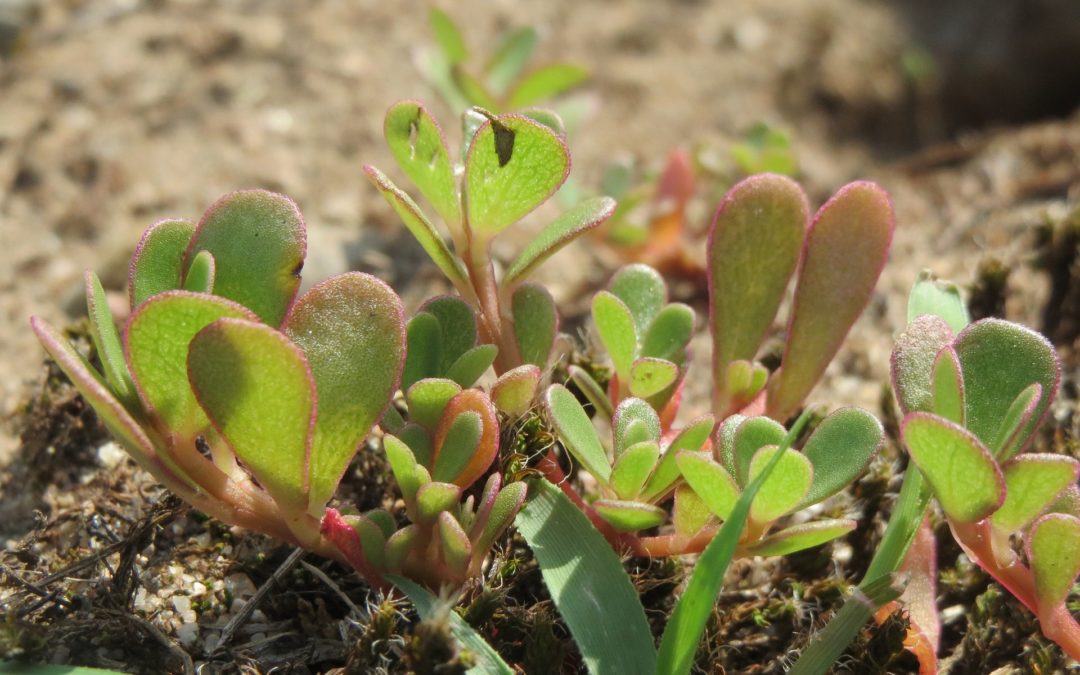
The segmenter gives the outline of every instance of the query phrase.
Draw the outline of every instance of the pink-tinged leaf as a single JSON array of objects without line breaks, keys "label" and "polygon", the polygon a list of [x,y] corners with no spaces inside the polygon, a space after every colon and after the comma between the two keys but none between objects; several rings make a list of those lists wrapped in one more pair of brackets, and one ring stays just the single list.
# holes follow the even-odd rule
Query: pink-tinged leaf
[{"label": "pink-tinged leaf", "polygon": [[132,256],[128,272],[128,289],[131,308],[133,310],[151,296],[167,291],[181,289],[182,283],[184,256],[195,230],[195,225],[187,220],[163,220],[157,222],[145,231]]},{"label": "pink-tinged leaf", "polygon": [[592,505],[596,512],[618,532],[633,532],[658,526],[667,519],[667,513],[664,509],[654,506],[637,502],[603,499],[595,501]]},{"label": "pink-tinged leaf", "polygon": [[802,452],[812,464],[814,469],[813,485],[799,507],[804,507],[818,503],[838,492],[851,483],[865,470],[884,442],[884,431],[880,422],[871,414],[861,409],[850,407],[840,409],[827,416],[818,426],[807,441]]},{"label": "pink-tinged leaf", "polygon": [[699,452],[707,445],[715,423],[714,418],[710,415],[704,415],[692,421],[674,436],[666,446],[656,468],[642,492],[642,500],[654,503],[669,492],[681,475],[677,462],[677,456],[681,451]]},{"label": "pink-tinged leaf", "polygon": [[163,433],[174,433],[189,439],[206,432],[209,426],[207,418],[197,401],[188,380],[188,348],[193,337],[202,329],[221,318],[234,318],[258,321],[257,317],[247,308],[221,297],[180,291],[159,293],[140,305],[128,321],[124,332],[127,363],[145,408],[164,425]]},{"label": "pink-tinged leaf", "polygon": [[730,400],[729,407],[737,410],[744,407],[762,393],[768,380],[769,372],[765,367],[757,363],[744,360],[735,360],[729,364],[727,370],[723,386]]},{"label": "pink-tinged leaf", "polygon": [[527,364],[510,370],[498,378],[491,390],[491,397],[498,410],[512,417],[521,416],[531,408],[537,396],[541,372],[537,365]]},{"label": "pink-tinged leaf", "polygon": [[937,651],[939,647],[941,627],[936,605],[937,587],[937,558],[936,543],[928,516],[917,531],[898,573],[909,575],[910,580],[899,600],[882,607],[875,615],[875,619],[880,626],[901,604],[906,608],[909,621],[909,626],[904,643],[905,648],[917,657],[920,665],[919,675],[935,675],[938,671]]},{"label": "pink-tinged leaf", "polygon": [[1042,385],[1034,382],[1020,393],[1006,412],[1003,418],[995,439],[991,445],[992,450],[999,461],[1004,461],[1016,455],[1025,441],[1024,433],[1027,426],[1035,414],[1042,396]]},{"label": "pink-tinged leaf", "polygon": [[1067,488],[1075,485],[1080,476],[1080,462],[1065,455],[1028,453],[1014,457],[1002,467],[1007,491],[1006,498],[1000,509],[992,515],[991,522],[994,528],[1007,535],[1024,528],[1049,508]]},{"label": "pink-tinged leaf", "polygon": [[422,379],[412,385],[405,393],[406,402],[408,406],[410,421],[420,425],[430,431],[434,431],[442,418],[445,409],[450,400],[462,391],[461,386],[451,380],[438,378]]},{"label": "pink-tinged leaf", "polygon": [[[473,547],[475,562],[479,564],[494,542],[509,526],[523,505],[527,494],[527,486],[524,482],[519,481],[508,484],[500,490],[491,504],[491,508],[484,513],[483,528],[479,529],[480,519],[478,514],[477,525],[474,525]],[[480,536],[475,536],[478,531]]]},{"label": "pink-tinged leaf", "polygon": [[768,386],[767,415],[781,421],[792,415],[812,389],[839,348],[848,332],[868,302],[887,258],[894,227],[893,209],[887,194],[878,185],[868,182],[856,182],[843,187],[818,212],[808,231],[801,261],[781,368],[772,377]]},{"label": "pink-tinged leaf", "polygon": [[945,418],[927,413],[917,412],[906,415],[901,426],[902,440],[912,459],[926,478],[946,515],[951,519],[961,523],[976,522],[988,516],[1000,507],[1005,497],[1005,481],[1000,469],[987,448],[974,434]]},{"label": "pink-tinged leaf", "polygon": [[140,465],[171,489],[182,492],[184,488],[195,487],[195,482],[180,468],[166,456],[159,456],[151,439],[132,415],[115,397],[100,375],[70,344],[49,325],[37,317],[32,317],[30,323],[41,344],[92,407],[109,430]]},{"label": "pink-tinged leaf", "polygon": [[514,327],[514,335],[522,362],[546,368],[558,331],[559,320],[554,300],[548,290],[538,284],[526,283],[515,289],[511,301],[511,309]]},{"label": "pink-tinged leaf", "polygon": [[253,311],[267,324],[277,327],[285,316],[300,286],[302,269],[306,251],[306,227],[297,205],[285,196],[263,190],[245,190],[232,193],[221,198],[206,211],[198,225],[185,256],[185,269],[200,251],[207,250],[213,255],[215,262],[215,294],[237,302]]},{"label": "pink-tinged leaf", "polygon": [[933,412],[962,426],[965,424],[965,397],[960,363],[955,351],[951,346],[941,349],[934,363],[932,375],[933,401]]},{"label": "pink-tinged leaf", "polygon": [[503,285],[512,286],[521,282],[541,264],[560,249],[589,230],[593,229],[609,218],[615,210],[615,201],[609,197],[596,197],[583,201],[564,213],[533,237],[509,268],[504,278]]},{"label": "pink-tinged leaf", "polygon": [[475,454],[483,431],[483,422],[478,412],[465,411],[454,416],[437,450],[431,473],[434,481],[453,482],[459,477]]},{"label": "pink-tinged leaf", "polygon": [[945,320],[933,315],[921,315],[910,322],[903,332],[896,339],[890,362],[893,391],[901,410],[905,414],[917,411],[933,412],[933,369],[936,358],[940,351],[951,343],[955,337]]},{"label": "pink-tinged leaf", "polygon": [[[1057,393],[1060,381],[1060,364],[1055,349],[1042,335],[1021,325],[997,319],[985,319],[972,324],[957,336],[954,345],[962,368],[966,401],[966,427],[987,445],[997,442],[1002,422],[1019,395],[1033,383],[1040,384],[1042,394],[1035,410],[1014,441],[1010,442],[1010,452],[1020,452],[1025,447],[1034,431],[1042,424]],[[1007,460],[1008,456],[998,455],[1000,461]]]},{"label": "pink-tinged leaf", "polygon": [[854,530],[858,524],[855,520],[823,520],[792,526],[763,539],[751,546],[747,552],[753,555],[766,557],[786,555],[821,545],[840,537]]},{"label": "pink-tinged leaf", "polygon": [[564,141],[552,130],[525,116],[510,114],[490,119],[479,128],[474,136],[465,161],[464,191],[468,228],[482,239],[488,239],[522,218],[548,199],[566,179],[570,166],[570,156]]},{"label": "pink-tinged leaf", "polygon": [[315,422],[315,383],[302,351],[281,333],[263,324],[245,320],[225,318],[210,324],[191,340],[188,361],[188,374],[200,404],[236,454],[287,515],[292,518],[308,509],[308,496],[311,437]]},{"label": "pink-tinged leaf", "polygon": [[438,467],[440,463],[440,455],[444,450],[444,445],[457,417],[466,412],[475,412],[479,417],[482,431],[474,453],[452,482],[464,489],[470,486],[488,470],[498,453],[499,441],[499,427],[495,408],[488,396],[479,390],[469,389],[461,392],[452,398],[447,405],[435,435],[435,452],[432,461],[434,466]]},{"label": "pink-tinged leaf", "polygon": [[545,408],[561,442],[569,453],[588,471],[602,483],[607,484],[611,471],[610,461],[591,420],[578,400],[566,387],[555,383],[549,387],[544,398]]},{"label": "pink-tinged leaf", "polygon": [[341,515],[336,509],[331,508],[326,511],[321,524],[321,534],[333,544],[344,556],[347,561],[370,583],[381,586],[386,583],[382,576],[368,560],[363,549],[358,533]]},{"label": "pink-tinged leaf", "polygon": [[488,476],[480,495],[475,517],[466,527],[470,533],[470,538],[474,543],[478,539],[484,527],[489,519],[502,484],[502,477],[497,471]]},{"label": "pink-tinged leaf", "polygon": [[457,578],[465,576],[472,552],[472,545],[467,535],[455,518],[448,511],[444,511],[439,514],[437,522],[438,530],[438,535],[443,561],[452,577]]},{"label": "pink-tinged leaf", "polygon": [[134,385],[123,354],[123,346],[111,312],[105,292],[96,274],[89,271],[85,273],[85,286],[91,337],[96,351],[104,369],[105,379],[115,397],[127,407],[134,408],[138,403]]},{"label": "pink-tinged leaf", "polygon": [[[793,180],[778,175],[766,174],[745,179],[730,189],[719,206],[710,229],[706,255],[708,264],[710,323],[714,347],[713,362],[714,381],[724,383],[729,363],[738,360],[752,361],[773,320],[798,261],[807,225],[809,208],[805,194]],[[728,407],[726,392],[719,390],[716,403],[718,414]]]},{"label": "pink-tinged leaf", "polygon": [[346,523],[355,529],[359,537],[361,547],[369,563],[376,569],[383,570],[385,562],[385,548],[388,535],[380,524],[364,515],[346,515],[342,517]]},{"label": "pink-tinged leaf", "polygon": [[385,116],[384,133],[388,146],[401,168],[434,207],[449,227],[460,230],[462,222],[462,214],[456,181],[453,174],[453,166],[443,133],[437,122],[418,101],[403,101],[393,105]]},{"label": "pink-tinged leaf", "polygon": [[310,512],[317,514],[331,497],[347,466],[372,428],[383,414],[399,385],[405,354],[404,311],[398,296],[383,282],[367,274],[347,273],[327,280],[315,286],[298,300],[285,320],[284,332],[303,351],[316,383],[318,408],[311,450],[310,471]]},{"label": "pink-tinged leaf", "polygon": [[440,512],[456,509],[461,497],[461,489],[454,484],[439,482],[429,482],[421,487],[417,493],[417,522],[422,525],[429,526],[434,523]]},{"label": "pink-tinged leaf", "polygon": [[183,289],[198,293],[212,293],[216,276],[216,262],[212,254],[207,249],[198,252],[190,263],[183,284]]},{"label": "pink-tinged leaf", "polygon": [[1048,514],[1040,518],[1034,523],[1026,540],[1027,555],[1035,578],[1035,591],[1040,607],[1051,608],[1061,604],[1066,600],[1080,571],[1080,518],[1061,514]]}]

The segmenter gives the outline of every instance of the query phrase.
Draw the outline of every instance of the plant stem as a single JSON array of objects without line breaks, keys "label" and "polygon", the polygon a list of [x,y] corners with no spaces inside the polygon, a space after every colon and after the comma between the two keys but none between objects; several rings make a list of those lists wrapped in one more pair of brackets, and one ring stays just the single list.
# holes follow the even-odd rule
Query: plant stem
[{"label": "plant stem", "polygon": [[481,338],[499,348],[493,365],[497,376],[521,364],[517,352],[517,347],[513,340],[513,333],[509,325],[504,326],[498,285],[495,277],[493,265],[488,250],[489,242],[478,239],[472,239],[466,260],[467,269],[474,288],[480,311],[480,320]]}]

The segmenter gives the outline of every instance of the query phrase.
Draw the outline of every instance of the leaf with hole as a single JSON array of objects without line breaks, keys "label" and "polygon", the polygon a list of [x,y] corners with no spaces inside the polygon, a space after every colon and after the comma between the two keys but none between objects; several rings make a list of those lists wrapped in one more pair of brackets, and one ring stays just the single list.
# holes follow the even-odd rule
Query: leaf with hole
[{"label": "leaf with hole", "polygon": [[419,189],[447,224],[454,229],[461,228],[462,216],[460,202],[452,165],[443,133],[437,122],[422,105],[414,101],[402,101],[392,106],[385,115],[384,132],[387,144],[402,170]]}]

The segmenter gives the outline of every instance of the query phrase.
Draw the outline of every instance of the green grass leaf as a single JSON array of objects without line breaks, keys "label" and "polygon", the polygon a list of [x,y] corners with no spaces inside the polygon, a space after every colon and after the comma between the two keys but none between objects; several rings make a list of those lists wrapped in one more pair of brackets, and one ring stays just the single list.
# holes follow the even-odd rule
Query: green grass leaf
[{"label": "green grass leaf", "polygon": [[611,465],[606,452],[592,423],[582,406],[571,392],[562,385],[554,384],[548,388],[544,398],[547,412],[563,444],[571,455],[587,470],[603,483],[608,484],[611,471]]},{"label": "green grass leaf", "polygon": [[560,249],[586,232],[598,226],[613,214],[615,207],[615,201],[609,197],[594,197],[580,203],[564,213],[534,236],[510,266],[504,278],[503,285],[510,286],[520,283],[541,264]]},{"label": "green grass leaf", "polygon": [[281,195],[262,190],[246,190],[232,193],[218,200],[203,214],[184,258],[189,265],[199,251],[206,250],[213,255],[215,263],[214,293],[239,303],[250,309],[269,325],[276,326],[281,323],[300,286],[300,275],[306,252],[306,229],[301,213],[293,201]]},{"label": "green grass leaf", "polygon": [[130,304],[133,310],[151,296],[167,291],[180,289],[182,282],[182,267],[185,254],[195,230],[195,225],[187,220],[163,220],[157,222],[145,231],[132,256],[128,272],[128,285]]},{"label": "green grass leaf", "polygon": [[532,211],[551,196],[565,180],[569,172],[570,158],[565,143],[550,129],[528,118],[518,115],[505,115],[489,120],[477,131],[466,158],[464,184],[469,228],[484,239],[494,236]]},{"label": "green grass leaf", "polygon": [[543,479],[533,484],[530,497],[516,519],[516,526],[533,550],[550,593],[578,646],[585,664],[592,675],[620,675],[655,672],[656,655],[650,629],[636,591],[616,554],[583,513],[555,486]]},{"label": "green grass leaf", "polygon": [[546,288],[536,284],[526,283],[515,289],[511,301],[511,309],[514,325],[514,335],[522,361],[542,368],[546,367],[558,331],[559,321],[554,299]]},{"label": "green grass leaf", "polygon": [[556,63],[540,67],[524,76],[512,90],[508,98],[508,107],[514,111],[543,102],[547,99],[556,97],[584,83],[589,77],[588,70],[575,64],[567,63]]},{"label": "green grass leaf", "polygon": [[[392,106],[387,112],[384,124],[384,133],[387,144],[402,170],[417,187],[451,229],[460,230],[462,222],[462,214],[460,200],[452,163],[443,133],[437,122],[420,103],[413,101],[402,101]],[[432,9],[433,18],[438,10]]]}]

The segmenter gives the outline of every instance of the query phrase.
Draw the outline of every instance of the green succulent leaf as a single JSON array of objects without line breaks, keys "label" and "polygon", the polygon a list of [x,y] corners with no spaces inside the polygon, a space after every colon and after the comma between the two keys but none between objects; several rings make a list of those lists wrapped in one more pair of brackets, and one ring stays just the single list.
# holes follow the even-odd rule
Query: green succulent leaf
[{"label": "green succulent leaf", "polygon": [[303,352],[316,382],[318,409],[310,456],[310,511],[318,515],[333,493],[349,463],[372,428],[383,415],[399,385],[405,356],[404,310],[398,297],[385,283],[366,273],[347,273],[329,279],[313,287],[297,301],[286,318],[284,332]]},{"label": "green succulent leaf", "polygon": [[[1010,446],[1014,452],[1021,450],[1044,417],[1057,392],[1060,378],[1060,367],[1054,347],[1041,335],[1023,326],[998,319],[984,319],[969,326],[957,336],[954,345],[963,372],[966,409],[966,427],[986,445],[998,441],[998,432],[1010,408],[1019,395],[1033,383],[1040,384],[1042,395],[1037,407]],[[1009,456],[999,455],[997,460],[1004,461]]]},{"label": "green succulent leaf", "polygon": [[213,293],[216,270],[216,263],[212,254],[204,249],[196,254],[190,264],[183,283],[184,290],[199,293]]},{"label": "green succulent leaf", "polygon": [[583,67],[568,63],[557,63],[540,67],[525,76],[511,91],[508,98],[508,108],[516,110],[530,106],[560,95],[584,83],[589,78],[589,72]]},{"label": "green succulent leaf", "polygon": [[443,417],[443,413],[450,400],[462,390],[461,386],[451,380],[439,378],[431,378],[418,381],[405,392],[405,397],[409,412],[409,419],[430,431],[436,428]]},{"label": "green succulent leaf", "polygon": [[801,451],[813,466],[814,480],[808,493],[800,504],[800,508],[820,502],[838,492],[853,481],[862,473],[879,450],[884,440],[884,431],[879,421],[872,414],[857,408],[843,408],[827,416],[814,431]]},{"label": "green succulent leaf", "polygon": [[905,414],[918,411],[934,412],[933,370],[937,355],[954,341],[955,335],[943,318],[931,315],[921,315],[910,321],[902,333],[897,337],[891,357],[891,367],[892,387],[900,408]]},{"label": "green succulent leaf", "polygon": [[461,497],[461,490],[456,484],[432,481],[422,486],[417,493],[417,519],[419,524],[426,526],[434,524],[440,512],[456,510]]},{"label": "green succulent leaf", "polygon": [[411,197],[399,188],[386,176],[375,167],[368,165],[363,167],[364,173],[402,220],[406,227],[435,264],[452,283],[459,288],[468,286],[467,273],[461,261],[452,253],[443,237]]},{"label": "green succulent leaf", "polygon": [[600,291],[594,297],[592,305],[592,318],[600,339],[611,358],[619,379],[628,380],[637,349],[637,340],[634,318],[629,307],[615,295],[606,291]]},{"label": "green succulent leaf", "polygon": [[421,379],[437,377],[441,375],[440,369],[442,361],[442,329],[438,320],[432,313],[420,312],[410,319],[406,327],[407,343],[406,358],[402,375],[401,388],[406,390]]},{"label": "green succulent leaf", "polygon": [[729,363],[724,383],[724,388],[735,409],[740,409],[750,403],[762,392],[768,381],[769,373],[765,367],[758,363],[745,360],[736,360]]},{"label": "green succulent leaf", "polygon": [[387,144],[402,170],[420,190],[447,224],[454,229],[460,228],[462,220],[461,207],[452,164],[443,133],[437,122],[422,105],[414,101],[402,101],[392,106],[385,116],[384,131]]},{"label": "green succulent leaf", "polygon": [[559,322],[554,300],[549,292],[544,287],[526,282],[514,290],[511,301],[511,308],[514,324],[514,335],[522,361],[542,368],[546,367],[558,330]]},{"label": "green succulent leaf", "polygon": [[477,343],[477,334],[476,317],[472,308],[460,298],[452,296],[439,296],[424,303],[419,311],[428,313],[436,317],[439,322],[441,330],[441,359],[439,377],[445,376],[456,362]]},{"label": "green succulent leaf", "polygon": [[220,199],[205,212],[193,235],[184,259],[190,264],[201,250],[212,253],[215,263],[214,286],[215,294],[234,301],[250,309],[270,326],[280,325],[300,286],[300,275],[306,251],[306,229],[300,212],[294,202],[281,195],[261,190],[246,190],[232,193]]},{"label": "green succulent leaf", "polygon": [[1008,534],[1021,530],[1047,510],[1062,493],[1080,479],[1080,462],[1066,455],[1042,454],[1024,454],[1013,458],[1002,467],[1006,489],[1005,501],[991,517],[993,527],[1003,533]]},{"label": "green succulent leaf", "polygon": [[[519,113],[547,127],[564,139],[567,133],[566,126],[561,115],[553,110],[532,107],[534,108],[525,108],[518,110]],[[574,191],[574,200],[567,200],[576,202],[580,196],[578,191]],[[565,111],[565,106],[561,108]]]},{"label": "green succulent leaf", "polygon": [[1034,523],[1026,542],[1028,556],[1035,579],[1035,590],[1040,606],[1054,607],[1062,604],[1068,596],[1080,570],[1080,518],[1061,514],[1047,514]]},{"label": "green succulent leaf", "polygon": [[418,471],[419,465],[415,456],[409,445],[395,436],[387,434],[383,438],[383,446],[392,471],[400,489],[405,502],[409,503],[414,501],[416,493],[422,485],[429,481],[423,479],[422,474]]},{"label": "green succulent leaf", "polygon": [[419,529],[417,525],[409,524],[388,537],[385,547],[383,559],[385,568],[389,571],[395,571],[400,569],[413,549],[419,538]]},{"label": "green succulent leaf", "polygon": [[689,538],[694,536],[713,520],[713,514],[693,488],[687,485],[679,485],[675,490],[672,520],[677,536]]},{"label": "green succulent leaf", "polygon": [[643,441],[629,447],[619,455],[614,464],[610,478],[610,485],[620,499],[633,500],[638,496],[646,481],[655,468],[660,454],[660,448],[656,441]]},{"label": "green succulent leaf", "polygon": [[529,25],[509,33],[503,38],[485,67],[487,83],[492,90],[501,96],[518,77],[531,57],[536,47],[538,40],[538,35],[535,29]]},{"label": "green succulent leaf", "polygon": [[[487,395],[477,389],[466,389],[453,397],[446,406],[435,435],[433,463],[435,467],[433,473],[445,477],[446,482],[452,482],[464,489],[468,488],[488,470],[498,453],[499,441],[499,427],[495,408]],[[474,436],[474,422],[459,422],[463,416],[467,418],[474,414],[479,422],[479,440],[473,445],[471,440]]]},{"label": "green succulent leaf", "polygon": [[464,387],[472,387],[491,366],[497,356],[498,350],[495,345],[485,344],[473,347],[460,356],[447,371],[447,377]]},{"label": "green succulent leaf", "polygon": [[587,371],[577,365],[570,365],[567,370],[570,379],[595,409],[597,414],[605,418],[611,418],[615,412],[606,392]]},{"label": "green succulent leaf", "polygon": [[436,7],[430,7],[429,12],[429,23],[445,59],[449,64],[454,65],[465,61],[469,55],[466,44],[456,24],[448,14]]},{"label": "green succulent leaf", "polygon": [[684,479],[705,504],[710,512],[725,521],[730,515],[740,495],[739,487],[729,473],[719,464],[710,459],[705,453],[683,451],[677,454],[677,464]]},{"label": "green succulent leaf", "polygon": [[444,482],[454,482],[468,464],[479,444],[483,431],[483,421],[478,412],[466,411],[453,418],[435,458],[432,474],[434,480]]},{"label": "green succulent leaf", "polygon": [[530,409],[537,395],[542,371],[536,366],[529,363],[510,370],[502,374],[492,387],[491,397],[497,409],[510,416],[514,417],[523,415]]},{"label": "green succulent leaf", "polygon": [[737,479],[738,469],[735,457],[735,439],[739,428],[743,422],[751,418],[738,414],[734,414],[722,420],[717,428],[713,444],[713,453],[716,460],[721,463],[728,472]]},{"label": "green succulent leaf", "polygon": [[634,360],[630,370],[629,391],[632,396],[643,398],[649,398],[663,392],[676,382],[679,375],[679,368],[675,363],[661,359],[645,357]]},{"label": "green succulent leaf", "polygon": [[123,346],[105,292],[97,275],[88,271],[85,276],[85,285],[91,337],[95,349],[102,364],[106,381],[114,396],[129,409],[137,409],[138,402],[134,384],[124,357]]},{"label": "green succulent leaf", "polygon": [[630,446],[646,441],[659,442],[662,430],[659,417],[654,409],[646,402],[640,399],[628,398],[621,402],[615,411],[612,421],[614,446],[614,455],[617,457]]},{"label": "green succulent leaf", "polygon": [[195,334],[218,319],[227,317],[257,320],[256,316],[246,308],[223,298],[181,291],[171,291],[159,294],[141,304],[129,321],[125,333],[125,353],[131,373],[148,410],[161,419],[167,428],[187,438],[206,432],[209,423],[197,401],[188,380],[188,346]]},{"label": "green succulent leaf", "polygon": [[1034,383],[1022,391],[1013,402],[1005,413],[998,431],[990,447],[996,457],[1006,459],[1014,456],[1020,451],[1021,445],[1025,440],[1024,431],[1036,410],[1042,394],[1042,386],[1038,383]]},{"label": "green succulent leaf", "polygon": [[767,414],[775,419],[785,419],[793,413],[809,393],[839,348],[844,338],[868,302],[885,263],[893,234],[894,216],[888,196],[878,185],[868,182],[856,182],[843,187],[818,212],[807,233],[805,251],[801,265],[787,331],[787,340],[781,366],[768,383]]},{"label": "green succulent leaf", "polygon": [[356,530],[364,556],[369,564],[377,570],[385,569],[385,554],[387,534],[383,530],[382,526],[364,515],[343,516],[344,521]]},{"label": "green succulent leaf", "polygon": [[409,422],[397,431],[397,435],[400,439],[404,443],[410,448],[419,464],[425,467],[431,467],[434,450],[434,443],[432,434],[429,430],[414,422]]},{"label": "green succulent leaf", "polygon": [[315,381],[301,350],[281,333],[265,325],[241,319],[224,318],[214,322],[199,332],[191,341],[187,362],[191,383],[204,410],[239,458],[288,515],[304,512],[308,507],[309,473],[312,431],[315,424]]},{"label": "green succulent leaf", "polygon": [[660,526],[667,518],[667,512],[662,508],[640,502],[605,499],[599,499],[592,504],[595,511],[618,532],[633,532]]},{"label": "green succulent leaf", "polygon": [[528,491],[527,486],[524,482],[518,481],[509,484],[502,488],[492,502],[490,509],[483,513],[483,520],[478,516],[477,522],[482,524],[482,528],[478,528],[479,536],[474,535],[473,551],[484,556],[494,542],[509,526],[524,504]]},{"label": "green succulent leaf", "polygon": [[919,412],[905,416],[901,430],[902,439],[911,457],[927,480],[947,516],[951,519],[964,523],[975,522],[986,517],[999,508],[1005,498],[1005,482],[1001,471],[984,444],[971,432],[941,417]]},{"label": "green succulent leaf", "polygon": [[641,356],[668,360],[680,365],[685,361],[687,347],[692,337],[695,318],[694,311],[688,306],[681,303],[672,303],[662,308],[645,331],[641,347]]},{"label": "green succulent leaf", "polygon": [[718,208],[711,227],[706,256],[709,275],[709,297],[713,349],[714,379],[723,383],[730,362],[738,360],[753,361],[759,347],[774,318],[799,259],[809,213],[806,196],[797,183],[783,176],[767,174],[746,179],[729,190]]},{"label": "green succulent leaf", "polygon": [[654,472],[642,492],[643,501],[652,502],[666,494],[680,477],[680,471],[676,462],[678,454],[683,451],[698,452],[707,442],[715,424],[714,418],[710,415],[705,415],[692,421],[674,437],[664,450]]},{"label": "green succulent leaf", "polygon": [[483,238],[490,238],[528,214],[552,195],[565,180],[569,170],[569,153],[563,141],[547,127],[521,115],[504,115],[489,120],[479,128],[472,142],[466,159],[464,184],[469,228]]},{"label": "green succulent leaf", "polygon": [[131,309],[133,309],[152,296],[166,291],[180,289],[182,284],[182,267],[185,253],[195,231],[195,225],[187,220],[162,220],[153,225],[145,231],[131,259],[128,274],[128,284]]},{"label": "green succulent leaf", "polygon": [[[778,445],[788,432],[780,423],[766,417],[751,417],[739,424],[734,434],[733,443],[734,477],[740,486],[746,486],[750,480],[750,470],[753,458],[761,448],[770,445]],[[776,472],[784,471],[781,466]]]},{"label": "green succulent leaf", "polygon": [[853,520],[823,520],[794,526],[780,531],[761,540],[748,549],[749,554],[761,556],[777,556],[786,555],[814,547],[836,539],[854,530],[858,523]]},{"label": "green succulent leaf", "polygon": [[623,267],[614,275],[609,285],[609,292],[623,302],[632,315],[635,329],[634,334],[644,336],[651,325],[659,315],[666,302],[667,292],[663,278],[655,269],[643,264],[631,264]]},{"label": "green succulent leaf", "polygon": [[[809,491],[813,481],[814,468],[810,460],[800,453],[792,451],[784,451],[784,455],[773,472],[762,486],[751,506],[750,518],[757,523],[769,523],[797,509]],[[767,466],[775,454],[781,450],[776,446],[767,446],[759,450],[753,457],[750,467],[750,477],[751,481]]]},{"label": "green succulent leaf", "polygon": [[592,422],[575,396],[564,386],[556,384],[549,387],[545,395],[545,407],[560,439],[568,451],[583,467],[605,485],[609,482],[611,470],[609,459]]},{"label": "green succulent leaf", "polygon": [[958,287],[953,283],[935,279],[931,273],[924,271],[920,275],[909,295],[907,310],[907,321],[911,324],[918,316],[933,315],[941,318],[955,334],[961,331],[970,323],[969,314]]},{"label": "green succulent leaf", "polygon": [[533,238],[510,266],[503,281],[504,285],[511,286],[521,282],[541,264],[560,249],[581,235],[598,226],[612,215],[615,209],[615,201],[609,197],[594,197],[584,201],[567,211],[548,225]]},{"label": "green succulent leaf", "polygon": [[455,518],[448,512],[444,511],[439,514],[437,522],[439,538],[443,560],[452,575],[463,576],[466,572],[472,552],[472,545],[467,535]]},{"label": "green succulent leaf", "polygon": [[946,347],[940,351],[934,362],[932,374],[932,408],[935,413],[962,426],[965,422],[965,397],[960,363],[955,351],[950,347]]}]

